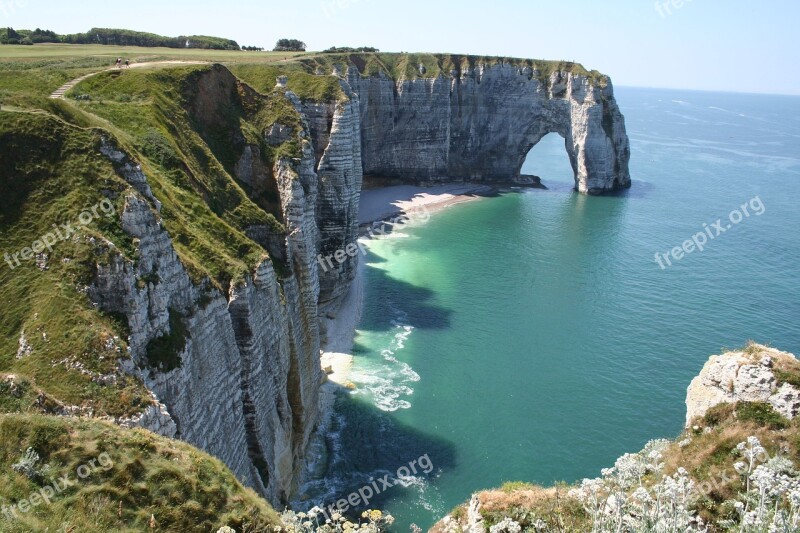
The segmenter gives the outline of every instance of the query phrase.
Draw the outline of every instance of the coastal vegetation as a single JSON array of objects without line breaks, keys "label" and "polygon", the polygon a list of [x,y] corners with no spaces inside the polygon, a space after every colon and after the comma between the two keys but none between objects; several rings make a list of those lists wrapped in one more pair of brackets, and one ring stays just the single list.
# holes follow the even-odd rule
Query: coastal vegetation
[{"label": "coastal vegetation", "polygon": [[74,531],[97,532],[172,531],[205,532],[227,527],[239,532],[271,532],[281,519],[268,504],[251,490],[242,486],[222,462],[178,440],[168,439],[140,429],[128,430],[103,421],[35,415],[9,414],[0,418],[0,530],[11,533],[31,531]]}]

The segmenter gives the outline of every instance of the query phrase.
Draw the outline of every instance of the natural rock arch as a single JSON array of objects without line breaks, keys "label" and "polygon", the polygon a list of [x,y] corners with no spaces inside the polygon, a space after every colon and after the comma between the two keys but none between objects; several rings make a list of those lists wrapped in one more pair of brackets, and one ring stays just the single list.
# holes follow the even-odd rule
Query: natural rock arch
[{"label": "natural rock arch", "polygon": [[532,74],[509,64],[498,65],[452,73],[450,77],[420,78],[395,81],[383,74],[363,78],[353,66],[348,70],[347,79],[360,101],[363,168],[365,174],[391,176],[418,183],[463,180],[494,182],[510,182],[518,178],[527,153],[546,134],[556,132],[565,138],[566,151],[573,167],[576,191],[594,194],[630,187],[628,164],[630,151],[623,117],[617,106],[610,81],[601,84],[587,77],[566,72],[555,72],[543,82]]}]

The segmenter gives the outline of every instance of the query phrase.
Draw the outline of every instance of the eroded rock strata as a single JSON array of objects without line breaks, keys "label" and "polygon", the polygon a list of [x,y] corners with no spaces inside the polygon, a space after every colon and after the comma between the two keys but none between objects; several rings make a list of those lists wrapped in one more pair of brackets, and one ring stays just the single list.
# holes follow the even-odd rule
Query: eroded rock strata
[{"label": "eroded rock strata", "polygon": [[575,189],[584,193],[601,193],[629,187],[631,182],[628,167],[630,150],[623,117],[616,103],[610,80],[601,85],[588,77],[565,72],[555,72],[542,81],[531,68],[504,63],[452,71],[449,76],[395,80],[383,75],[362,77],[354,67],[347,70],[347,81],[359,95],[362,120],[362,143],[363,167],[366,174],[397,177],[414,182],[433,182],[459,180],[487,182],[508,182],[518,179],[527,154],[546,134],[555,132],[565,139],[565,147],[575,174]]},{"label": "eroded rock strata", "polygon": [[[126,198],[122,221],[124,230],[136,240],[136,262],[118,256],[98,268],[89,294],[101,309],[127,316],[131,361],[127,371],[140,376],[159,402],[138,423],[166,436],[181,438],[222,459],[240,479],[278,505],[284,504],[299,484],[313,431],[321,424],[319,401],[323,377],[318,356],[325,337],[320,332],[319,317],[347,291],[356,273],[358,255],[326,264],[319,260],[353,244],[358,236],[358,203],[364,171],[421,183],[455,180],[509,183],[519,179],[522,164],[530,148],[550,131],[562,135],[575,172],[576,190],[592,194],[630,186],[628,136],[609,81],[601,86],[587,77],[556,71],[544,82],[529,69],[500,64],[429,78],[394,80],[383,74],[364,76],[353,66],[337,72],[342,94],[334,101],[304,101],[287,89],[281,78],[275,91],[300,115],[300,126],[274,122],[259,131],[264,143],[248,141],[238,129],[229,134],[235,179],[254,196],[277,197],[276,212],[284,227],[252,226],[246,235],[271,255],[225,294],[209,281],[193,282],[160,219],[161,203],[154,197],[145,174],[134,158],[109,141],[102,152],[136,191]],[[202,135],[224,127],[227,107],[244,108],[249,101],[263,97],[237,80],[226,68],[215,66],[198,76],[187,110]],[[184,336],[176,359],[156,369],[147,359],[148,346],[153,340],[176,333],[179,324]],[[270,169],[264,162],[263,151],[294,142],[299,152],[278,157]]]}]

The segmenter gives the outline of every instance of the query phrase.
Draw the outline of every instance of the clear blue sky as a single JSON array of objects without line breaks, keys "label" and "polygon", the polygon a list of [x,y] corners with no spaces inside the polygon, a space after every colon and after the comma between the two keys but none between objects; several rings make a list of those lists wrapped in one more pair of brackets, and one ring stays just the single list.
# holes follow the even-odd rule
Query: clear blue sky
[{"label": "clear blue sky", "polygon": [[271,48],[279,37],[303,39],[312,51],[334,46],[374,46],[384,51],[429,51],[575,60],[610,75],[616,85],[795,94],[800,94],[800,47],[794,37],[800,23],[800,3],[796,0],[684,0],[680,8],[681,0],[663,0],[660,14],[654,0],[515,0],[461,1],[409,0],[401,2],[382,0],[215,0],[140,0],[123,2],[104,0],[0,0],[0,25],[31,30],[37,26],[61,33],[83,32],[92,27],[121,27],[166,35],[203,34],[232,38],[243,44]]}]

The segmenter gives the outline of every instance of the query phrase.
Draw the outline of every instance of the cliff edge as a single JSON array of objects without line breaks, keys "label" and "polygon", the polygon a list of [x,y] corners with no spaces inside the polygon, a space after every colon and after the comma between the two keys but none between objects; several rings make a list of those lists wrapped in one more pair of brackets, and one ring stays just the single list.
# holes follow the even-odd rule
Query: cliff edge
[{"label": "cliff edge", "polygon": [[797,398],[800,381],[800,365],[794,355],[751,342],[743,349],[712,356],[687,390],[687,428],[674,440],[659,439],[648,442],[642,451],[622,455],[612,467],[603,469],[599,478],[547,487],[521,482],[508,483],[499,489],[479,491],[431,528],[436,533],[467,533],[537,531],[708,531],[800,531],[800,473],[796,467],[800,462],[800,421]]}]

